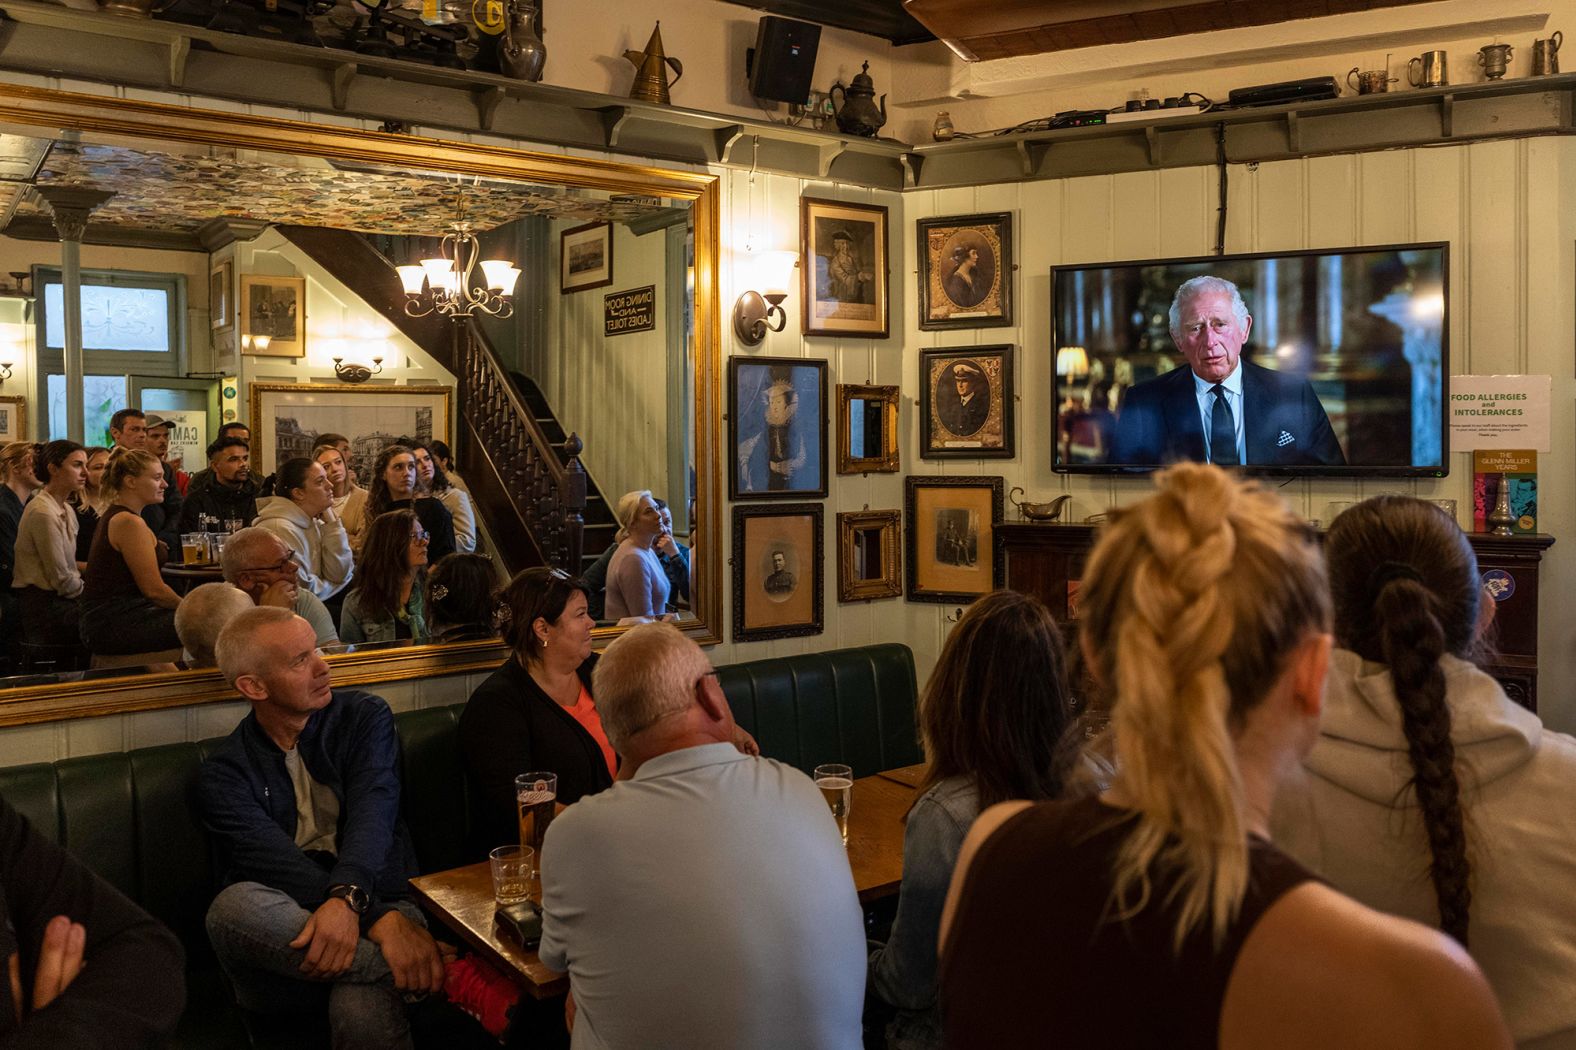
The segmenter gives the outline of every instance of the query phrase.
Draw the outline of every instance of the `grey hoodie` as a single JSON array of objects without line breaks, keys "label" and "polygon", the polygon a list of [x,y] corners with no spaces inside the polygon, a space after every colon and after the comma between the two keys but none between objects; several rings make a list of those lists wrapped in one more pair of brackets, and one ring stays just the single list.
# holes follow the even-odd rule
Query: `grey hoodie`
[{"label": "grey hoodie", "polygon": [[[1576,739],[1546,729],[1535,715],[1509,700],[1493,678],[1461,659],[1442,660],[1466,820],[1468,858],[1471,865],[1470,951],[1493,986],[1515,1039],[1523,1048],[1535,1041],[1541,1050],[1576,1046]],[[1428,874],[1430,855],[1414,793],[1399,708],[1387,668],[1338,648],[1332,654],[1320,735],[1299,776],[1280,790],[1272,820],[1274,839],[1282,849],[1329,880],[1337,889],[1376,909],[1438,927],[1437,903]]]},{"label": "grey hoodie", "polygon": [[300,564],[298,578],[300,585],[323,601],[344,590],[353,576],[354,562],[349,540],[344,524],[331,509],[321,519],[310,519],[292,500],[276,496],[260,500],[258,517],[253,524],[274,533],[296,554]]}]

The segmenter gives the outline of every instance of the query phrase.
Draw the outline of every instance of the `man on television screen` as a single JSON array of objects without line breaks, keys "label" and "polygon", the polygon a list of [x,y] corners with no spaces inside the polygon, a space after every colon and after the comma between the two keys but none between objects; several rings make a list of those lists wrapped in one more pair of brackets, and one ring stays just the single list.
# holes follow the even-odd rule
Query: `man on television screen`
[{"label": "man on television screen", "polygon": [[1306,378],[1279,372],[1239,359],[1253,322],[1235,284],[1214,276],[1198,276],[1181,284],[1170,307],[1170,335],[1189,364],[1132,387],[1121,404],[1110,463],[1148,466],[1184,460],[1230,465],[1345,465],[1346,460],[1318,398]]}]

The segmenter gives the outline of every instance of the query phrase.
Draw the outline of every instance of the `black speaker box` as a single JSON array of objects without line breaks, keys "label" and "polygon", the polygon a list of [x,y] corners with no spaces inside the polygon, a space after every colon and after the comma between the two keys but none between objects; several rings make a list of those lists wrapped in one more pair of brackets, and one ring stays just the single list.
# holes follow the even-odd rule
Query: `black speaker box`
[{"label": "black speaker box", "polygon": [[750,93],[758,99],[773,100],[803,105],[807,100],[811,89],[821,27],[815,24],[770,15],[761,17],[749,75]]}]

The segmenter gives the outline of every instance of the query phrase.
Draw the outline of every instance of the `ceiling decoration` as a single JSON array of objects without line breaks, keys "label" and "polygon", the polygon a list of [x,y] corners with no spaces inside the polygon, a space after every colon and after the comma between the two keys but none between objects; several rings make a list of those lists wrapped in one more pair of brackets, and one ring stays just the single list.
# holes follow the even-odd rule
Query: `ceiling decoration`
[{"label": "ceiling decoration", "polygon": [[[38,185],[81,186],[114,191],[115,196],[93,213],[93,227],[196,237],[201,227],[217,218],[336,228],[370,234],[442,236],[454,221],[457,194],[463,194],[466,218],[479,230],[490,230],[527,215],[626,223],[668,210],[660,200],[605,200],[574,189],[492,181],[459,180],[434,174],[346,171],[320,161],[270,157],[264,163],[250,157],[166,153],[113,145],[61,142],[55,142],[33,182]],[[37,226],[37,219],[49,219],[48,208],[31,192],[14,208],[19,224]],[[0,180],[0,218],[5,214],[4,182]]]},{"label": "ceiling decoration", "polygon": [[1055,3],[1031,0],[902,0],[902,7],[966,60],[979,61],[1177,36],[1407,5],[1428,0],[1171,0],[1067,0]]}]

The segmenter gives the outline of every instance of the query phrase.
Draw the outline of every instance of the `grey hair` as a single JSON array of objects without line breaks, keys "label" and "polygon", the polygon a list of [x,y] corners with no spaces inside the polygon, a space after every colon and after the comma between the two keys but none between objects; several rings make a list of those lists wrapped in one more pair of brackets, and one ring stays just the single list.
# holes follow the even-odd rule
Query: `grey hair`
[{"label": "grey hair", "polygon": [[257,673],[276,659],[277,654],[269,648],[256,645],[255,637],[262,629],[301,619],[289,610],[268,606],[255,606],[236,615],[220,632],[214,647],[218,667],[228,683],[233,686],[240,677]]},{"label": "grey hair", "polygon": [[1201,294],[1216,293],[1229,295],[1233,313],[1239,328],[1246,327],[1250,314],[1236,285],[1229,280],[1210,275],[1202,275],[1188,280],[1178,287],[1169,310],[1169,320],[1170,332],[1175,340],[1180,328],[1181,304]]},{"label": "grey hair", "polygon": [[267,529],[257,526],[250,526],[238,530],[226,539],[221,556],[221,570],[224,580],[233,584],[242,572],[253,568],[247,564],[253,560],[260,548],[269,541],[276,542],[289,552],[290,548],[285,541]]},{"label": "grey hair", "polygon": [[622,752],[629,738],[668,716],[688,709],[695,701],[695,685],[713,668],[700,647],[670,624],[647,623],[628,630],[608,647],[593,671],[593,693],[604,731],[615,751]]},{"label": "grey hair", "polygon": [[650,489],[629,491],[617,501],[614,513],[620,527],[615,536],[615,541],[621,541],[629,535],[629,526],[638,511],[642,499],[650,499],[655,507],[655,498]]},{"label": "grey hair", "polygon": [[230,583],[212,582],[197,586],[183,598],[175,613],[175,629],[192,665],[206,667],[216,665],[215,646],[222,630],[235,616],[255,607],[251,597]]}]

